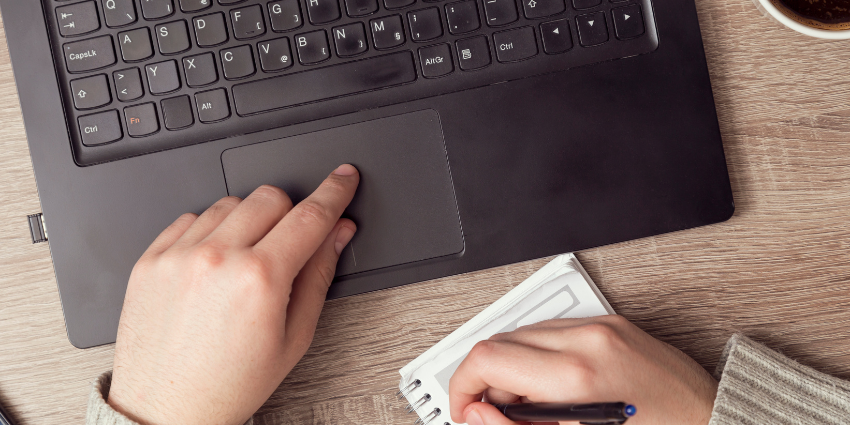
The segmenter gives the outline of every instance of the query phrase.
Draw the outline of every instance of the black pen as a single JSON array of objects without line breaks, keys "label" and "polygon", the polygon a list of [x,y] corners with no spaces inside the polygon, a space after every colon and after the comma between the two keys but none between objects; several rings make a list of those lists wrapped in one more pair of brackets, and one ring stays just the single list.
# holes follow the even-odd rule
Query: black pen
[{"label": "black pen", "polygon": [[553,403],[528,403],[506,404],[494,404],[494,406],[508,418],[514,421],[578,421],[582,424],[601,425],[624,424],[629,417],[636,415],[636,407],[619,401],[615,403],[567,404]]}]

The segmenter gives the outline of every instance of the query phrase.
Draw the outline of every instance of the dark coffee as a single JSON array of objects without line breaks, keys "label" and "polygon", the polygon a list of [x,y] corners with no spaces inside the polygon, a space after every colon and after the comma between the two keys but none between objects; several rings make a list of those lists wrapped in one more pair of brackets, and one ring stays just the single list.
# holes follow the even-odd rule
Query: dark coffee
[{"label": "dark coffee", "polygon": [[811,19],[828,24],[836,24],[850,22],[850,0],[778,0],[789,9],[801,16],[805,18]]}]

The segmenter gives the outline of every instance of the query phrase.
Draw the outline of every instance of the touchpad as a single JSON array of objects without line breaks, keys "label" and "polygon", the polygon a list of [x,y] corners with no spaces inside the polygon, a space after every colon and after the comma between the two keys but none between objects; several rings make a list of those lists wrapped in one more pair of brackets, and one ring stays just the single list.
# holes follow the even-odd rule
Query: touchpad
[{"label": "touchpad", "polygon": [[260,185],[269,184],[285,190],[295,204],[312,193],[335,168],[344,163],[354,164],[361,173],[360,186],[345,215],[357,224],[358,230],[350,245],[342,254],[336,276],[340,276],[461,253],[465,247],[439,117],[434,110],[425,110],[226,150],[221,156],[229,195],[245,198]]}]

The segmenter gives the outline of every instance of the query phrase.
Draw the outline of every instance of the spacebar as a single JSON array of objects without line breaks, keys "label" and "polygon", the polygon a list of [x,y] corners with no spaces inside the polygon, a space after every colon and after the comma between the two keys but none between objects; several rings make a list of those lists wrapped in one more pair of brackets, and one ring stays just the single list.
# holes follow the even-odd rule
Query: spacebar
[{"label": "spacebar", "polygon": [[417,78],[412,55],[408,50],[388,55],[351,62],[232,86],[232,91],[236,109],[239,115],[247,115],[368,91],[411,82]]}]

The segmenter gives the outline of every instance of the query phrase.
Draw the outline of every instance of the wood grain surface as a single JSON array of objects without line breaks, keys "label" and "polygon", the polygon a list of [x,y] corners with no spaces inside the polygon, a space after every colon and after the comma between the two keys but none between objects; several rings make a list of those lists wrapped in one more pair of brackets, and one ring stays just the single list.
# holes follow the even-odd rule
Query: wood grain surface
[{"label": "wood grain surface", "polygon": [[[850,82],[850,41],[828,42],[800,35],[760,15],[750,0],[697,0],[700,18],[737,208],[735,216],[726,223],[584,251],[577,254],[614,308],[652,335],[679,348],[712,372],[727,338],[740,331],[818,370],[850,379]],[[549,260],[547,258],[328,302],[310,352],[255,417],[257,424],[406,424],[414,421],[392,397],[399,379],[398,369],[512,288]],[[0,401],[19,424],[66,424],[83,422],[90,381],[112,366],[112,346],[79,351],[68,343],[47,244],[32,245],[24,217],[40,208],[4,35],[0,30],[0,191]]]}]

